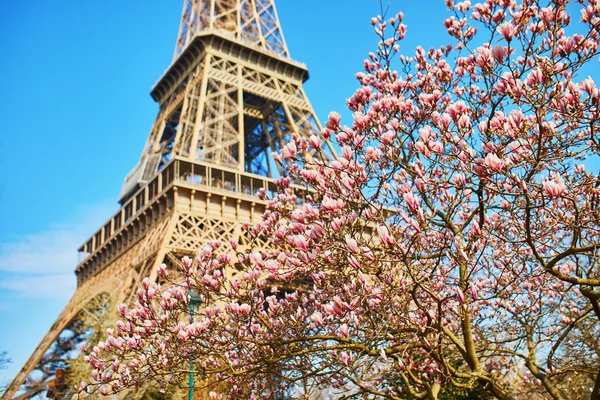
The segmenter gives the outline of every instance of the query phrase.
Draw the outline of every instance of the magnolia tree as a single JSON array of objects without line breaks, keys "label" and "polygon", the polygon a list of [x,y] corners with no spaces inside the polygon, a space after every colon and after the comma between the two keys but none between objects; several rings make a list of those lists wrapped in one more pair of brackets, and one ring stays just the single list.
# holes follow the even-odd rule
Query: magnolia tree
[{"label": "magnolia tree", "polygon": [[[236,243],[210,243],[193,259],[185,258],[183,279],[162,266],[158,274],[176,283],[160,285],[145,279],[134,306],[120,308],[122,319],[106,340],[89,351],[93,380],[81,389],[106,394],[151,382],[161,387],[185,384],[193,373],[195,386],[204,386],[210,398],[454,398],[468,395],[478,398],[600,398],[600,179],[598,174],[600,149],[600,90],[588,75],[599,57],[600,1],[581,1],[489,0],[475,5],[446,1],[452,15],[444,22],[453,43],[436,49],[417,49],[412,57],[398,55],[406,30],[401,13],[389,20],[379,17],[371,21],[381,42],[365,62],[365,72],[356,75],[361,86],[346,104],[354,114],[351,126],[340,126],[340,115],[332,112],[320,137],[295,137],[276,158],[288,166],[289,177],[279,179],[280,193],[270,200],[262,222],[245,230],[249,239],[267,239],[267,248],[237,249]],[[341,156],[331,162],[317,155],[330,136],[338,142]],[[199,296],[203,306],[193,318],[189,318],[190,295]],[[305,202],[298,202],[298,191],[291,182],[310,188]]]}]

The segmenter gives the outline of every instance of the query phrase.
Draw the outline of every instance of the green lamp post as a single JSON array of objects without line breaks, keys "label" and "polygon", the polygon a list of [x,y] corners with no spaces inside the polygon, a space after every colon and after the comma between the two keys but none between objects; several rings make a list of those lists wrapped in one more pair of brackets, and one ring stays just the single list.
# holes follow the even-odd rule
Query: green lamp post
[{"label": "green lamp post", "polygon": [[[189,320],[189,324],[193,323],[194,318],[201,304],[201,298],[199,294],[191,288],[188,293],[190,297],[188,306]],[[188,399],[193,400],[194,398],[194,369],[193,358],[191,355],[190,358],[189,386]]]}]

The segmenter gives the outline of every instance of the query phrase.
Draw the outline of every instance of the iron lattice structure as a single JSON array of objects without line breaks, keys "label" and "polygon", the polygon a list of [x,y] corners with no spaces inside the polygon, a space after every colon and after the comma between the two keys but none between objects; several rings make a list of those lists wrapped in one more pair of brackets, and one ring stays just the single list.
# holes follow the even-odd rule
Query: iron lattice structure
[{"label": "iron lattice structure", "polygon": [[[271,152],[280,150],[293,134],[309,136],[322,129],[301,85],[308,79],[308,68],[290,58],[277,15],[273,0],[185,0],[173,62],[152,89],[151,95],[159,104],[159,111],[138,164],[126,178],[120,197],[121,209],[79,249],[82,260],[76,268],[77,288],[72,298],[3,395],[2,399],[27,398],[31,392],[30,375],[47,367],[42,364],[65,330],[73,325],[94,299],[107,298],[113,315],[118,304],[131,301],[143,277],[156,278],[156,269],[162,263],[177,264],[183,255],[192,255],[209,241],[240,237],[242,222],[258,222],[266,204],[254,195],[261,188],[274,191],[273,179],[283,174],[282,168],[271,159]],[[56,381],[57,373],[45,375]]]}]

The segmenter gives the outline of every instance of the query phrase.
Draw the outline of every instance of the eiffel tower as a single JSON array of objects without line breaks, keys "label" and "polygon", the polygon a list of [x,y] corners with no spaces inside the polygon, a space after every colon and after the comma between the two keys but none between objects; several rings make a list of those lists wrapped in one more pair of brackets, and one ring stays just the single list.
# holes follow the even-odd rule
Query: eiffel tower
[{"label": "eiffel tower", "polygon": [[[71,299],[5,392],[2,399],[30,397],[27,386],[30,374],[44,370],[44,356],[87,305],[100,297],[114,311],[117,305],[131,300],[142,279],[147,276],[155,280],[157,267],[162,263],[177,264],[183,255],[193,255],[209,241],[239,238],[243,222],[258,222],[267,204],[254,195],[261,188],[271,191],[275,190],[273,179],[284,174],[283,168],[272,159],[271,153],[280,150],[293,134],[308,136],[320,131],[321,127],[302,87],[309,75],[306,66],[291,59],[282,32],[273,0],[184,0],[181,22],[172,63],[151,90],[151,95],[159,105],[159,111],[139,161],[125,179],[119,199],[121,209],[78,249],[83,260],[76,266],[77,288]],[[49,387],[41,385],[36,393],[43,393]],[[55,371],[50,378],[57,381],[59,373]]]}]

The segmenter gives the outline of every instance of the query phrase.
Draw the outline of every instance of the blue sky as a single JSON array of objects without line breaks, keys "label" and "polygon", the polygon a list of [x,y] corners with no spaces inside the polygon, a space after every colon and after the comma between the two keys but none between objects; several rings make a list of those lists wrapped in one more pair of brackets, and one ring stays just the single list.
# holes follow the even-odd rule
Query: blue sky
[{"label": "blue sky", "polygon": [[[0,141],[0,330],[0,350],[7,350],[14,361],[8,370],[0,371],[0,386],[12,379],[61,311],[75,289],[74,269],[77,263],[76,249],[117,210],[117,199],[123,179],[137,161],[157,112],[157,106],[149,96],[149,90],[171,61],[181,13],[181,1],[135,0],[29,0],[3,0],[0,6]],[[292,57],[308,65],[311,76],[305,87],[319,118],[323,120],[331,110],[340,111],[347,121],[344,103],[357,87],[354,74],[361,70],[364,58],[377,44],[368,20],[380,11],[380,0],[278,0],[277,6],[285,37]],[[418,43],[426,48],[446,44],[447,38],[442,23],[446,12],[442,0],[392,0],[389,15],[401,10],[405,12],[409,35],[402,51],[410,54]]]}]

